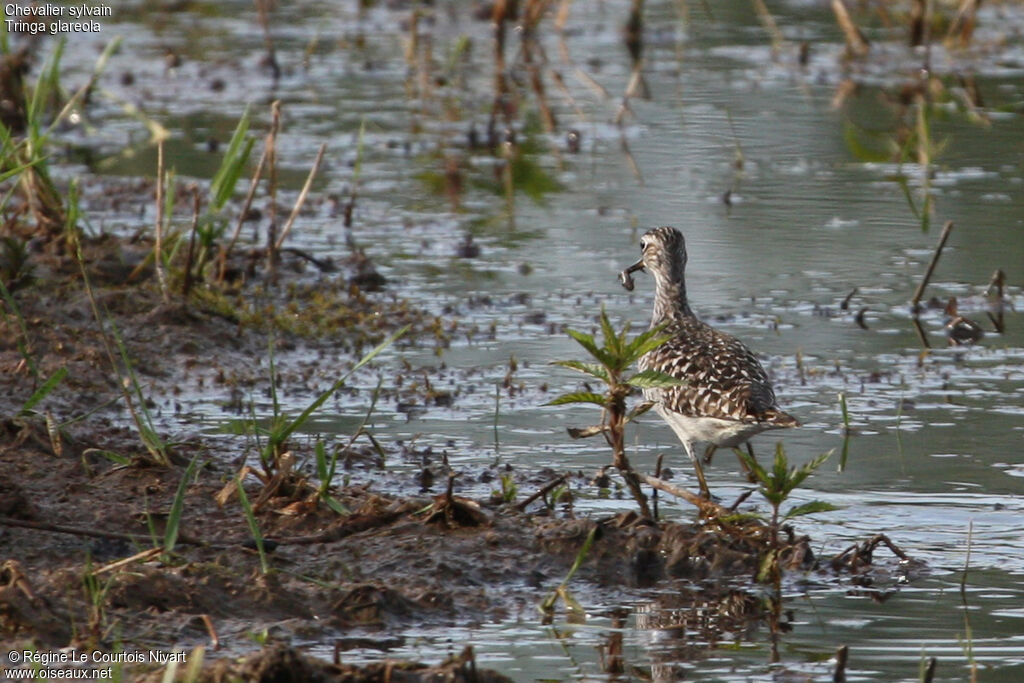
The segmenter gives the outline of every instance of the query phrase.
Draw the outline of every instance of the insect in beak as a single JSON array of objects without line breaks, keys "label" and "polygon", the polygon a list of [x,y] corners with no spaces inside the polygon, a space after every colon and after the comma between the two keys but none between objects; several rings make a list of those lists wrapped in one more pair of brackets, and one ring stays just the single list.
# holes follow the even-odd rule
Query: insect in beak
[{"label": "insect in beak", "polygon": [[632,291],[634,288],[634,281],[631,274],[638,270],[643,270],[644,268],[643,260],[641,259],[624,270],[619,275],[619,280],[623,287],[628,291]]}]

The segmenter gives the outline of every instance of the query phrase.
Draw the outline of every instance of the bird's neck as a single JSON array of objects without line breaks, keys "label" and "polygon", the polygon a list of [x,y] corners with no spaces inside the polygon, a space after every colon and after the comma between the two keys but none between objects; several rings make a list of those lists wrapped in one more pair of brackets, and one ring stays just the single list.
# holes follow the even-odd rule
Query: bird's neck
[{"label": "bird's neck", "polygon": [[695,317],[688,303],[685,282],[681,272],[677,277],[667,278],[658,277],[651,326],[653,327],[666,322]]}]

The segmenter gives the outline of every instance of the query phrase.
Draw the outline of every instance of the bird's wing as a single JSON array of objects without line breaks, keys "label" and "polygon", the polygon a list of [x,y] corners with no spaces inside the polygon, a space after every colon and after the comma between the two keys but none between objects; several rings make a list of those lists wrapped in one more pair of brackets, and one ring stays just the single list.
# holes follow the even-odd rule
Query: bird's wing
[{"label": "bird's wing", "polygon": [[685,385],[644,391],[647,398],[661,403],[667,408],[688,416],[714,417],[744,421],[759,421],[763,415],[776,408],[776,397],[764,369],[754,355],[742,342],[699,321],[695,320],[669,330],[675,335],[662,345],[642,358],[639,365],[641,369],[655,369],[687,382]]}]

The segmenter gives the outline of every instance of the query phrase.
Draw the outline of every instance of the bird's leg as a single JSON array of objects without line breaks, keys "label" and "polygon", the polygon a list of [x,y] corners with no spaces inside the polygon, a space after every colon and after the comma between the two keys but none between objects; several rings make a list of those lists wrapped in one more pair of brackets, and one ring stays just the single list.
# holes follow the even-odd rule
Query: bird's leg
[{"label": "bird's leg", "polygon": [[713,456],[718,447],[715,443],[710,443],[704,453],[703,458],[703,462],[706,464],[711,464]]},{"label": "bird's leg", "polygon": [[688,442],[683,442],[684,447],[694,466],[702,497],[711,501],[711,495],[704,475],[702,466],[699,459],[695,455],[692,444]]}]

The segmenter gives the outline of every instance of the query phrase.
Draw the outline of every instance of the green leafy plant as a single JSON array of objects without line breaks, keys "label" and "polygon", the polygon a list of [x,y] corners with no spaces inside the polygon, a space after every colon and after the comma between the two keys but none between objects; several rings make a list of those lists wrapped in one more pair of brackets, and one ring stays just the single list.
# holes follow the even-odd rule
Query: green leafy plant
[{"label": "green leafy plant", "polygon": [[545,504],[550,510],[554,510],[561,499],[569,493],[569,487],[565,484],[561,484],[553,489],[547,494],[544,497]]},{"label": "green leafy plant", "polygon": [[783,445],[779,442],[776,448],[772,469],[766,470],[750,454],[737,450],[736,452],[757,481],[759,491],[772,507],[772,513],[769,525],[769,548],[767,553],[763,556],[758,574],[758,581],[766,581],[780,577],[778,531],[782,522],[800,516],[839,509],[835,506],[825,501],[816,500],[792,507],[780,518],[780,507],[797,487],[833,454],[831,450],[801,466],[790,467]]},{"label": "green leafy plant", "polygon": [[255,138],[248,136],[250,124],[250,118],[248,107],[243,113],[230,140],[221,164],[211,181],[210,192],[210,206],[213,211],[219,212],[233,195],[234,189],[251,154],[251,150],[255,143]]},{"label": "green leafy plant", "polygon": [[492,492],[494,495],[499,496],[504,503],[513,503],[517,497],[518,491],[518,486],[515,482],[514,476],[510,473],[500,475],[500,480],[501,490]]},{"label": "green leafy plant", "polygon": [[563,394],[546,405],[592,404],[602,408],[601,424],[583,429],[568,429],[572,438],[583,438],[602,434],[613,451],[613,464],[622,474],[644,517],[650,517],[650,511],[644,494],[625,454],[624,445],[624,430],[626,424],[650,409],[651,404],[644,402],[627,410],[627,398],[634,389],[678,386],[685,382],[651,369],[633,373],[629,369],[645,354],[657,348],[671,337],[662,334],[666,325],[649,329],[633,338],[629,338],[630,324],[626,323],[620,331],[616,332],[602,307],[600,318],[603,340],[599,346],[594,336],[568,328],[567,333],[585,349],[595,361],[561,360],[553,363],[598,379],[606,386],[603,393],[587,390]]}]

